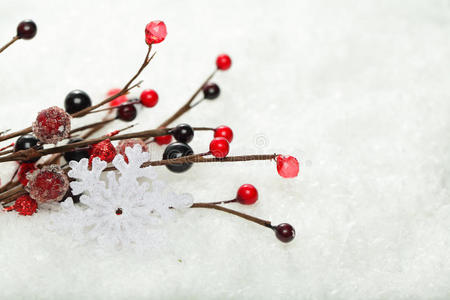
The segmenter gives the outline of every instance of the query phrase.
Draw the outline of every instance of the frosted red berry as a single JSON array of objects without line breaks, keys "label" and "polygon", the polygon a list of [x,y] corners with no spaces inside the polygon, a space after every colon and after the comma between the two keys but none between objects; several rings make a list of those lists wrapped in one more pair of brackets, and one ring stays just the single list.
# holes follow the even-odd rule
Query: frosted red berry
[{"label": "frosted red berry", "polygon": [[[113,107],[117,106],[127,101],[128,101],[128,99],[126,95],[123,95],[116,98],[110,102],[109,103],[110,106]],[[121,89],[116,88],[108,91],[107,96],[110,97],[118,94],[119,92],[120,94]]]},{"label": "frosted red berry", "polygon": [[140,101],[143,106],[148,107],[154,107],[158,102],[159,97],[156,91],[155,91],[151,89],[143,90],[140,96]]},{"label": "frosted red berry", "polygon": [[240,203],[246,205],[250,205],[255,203],[258,199],[258,192],[256,188],[253,185],[249,184],[244,184],[239,188],[237,193],[236,200]]},{"label": "frosted red berry", "polygon": [[142,139],[138,138],[133,138],[131,139],[121,140],[118,145],[116,149],[118,154],[121,154],[124,158],[124,159],[128,164],[128,159],[125,153],[125,149],[129,147],[133,148],[134,146],[138,144],[142,147],[142,151],[144,152],[148,152],[149,151],[148,147]]},{"label": "frosted red berry", "polygon": [[222,54],[218,56],[216,60],[216,65],[219,70],[228,70],[231,66],[232,62],[230,57],[226,54]]},{"label": "frosted red berry", "polygon": [[71,118],[69,114],[62,109],[56,106],[46,109],[39,112],[35,122],[33,122],[32,129],[35,135],[41,142],[46,143],[50,143],[55,144],[63,139],[68,137],[71,129]]},{"label": "frosted red berry", "polygon": [[28,177],[29,181],[26,188],[32,198],[39,202],[49,202],[58,201],[62,200],[66,193],[69,187],[69,180],[66,174],[59,166],[55,165],[51,165],[49,166],[45,166],[40,169],[35,171],[30,175]]},{"label": "frosted red berry", "polygon": [[166,38],[167,34],[166,24],[162,21],[156,20],[147,24],[145,30],[145,40],[148,45],[155,44],[162,42]]},{"label": "frosted red berry", "polygon": [[290,224],[286,223],[282,223],[282,224],[277,225],[274,229],[276,236],[281,242],[287,243],[291,241],[295,238],[295,229]]},{"label": "frosted red berry", "polygon": [[231,143],[233,139],[233,131],[227,126],[223,125],[216,128],[214,133],[214,137],[222,137],[226,139],[227,139],[228,142]]},{"label": "frosted red berry", "polygon": [[33,215],[36,211],[38,207],[38,206],[37,202],[33,199],[27,194],[21,196],[16,199],[15,204],[10,208],[15,210],[21,215]]},{"label": "frosted red berry", "polygon": [[212,155],[218,158],[222,158],[227,156],[229,152],[229,143],[225,138],[221,137],[217,137],[212,140],[209,147],[210,151]]},{"label": "frosted red berry", "polygon": [[21,163],[18,170],[18,174],[17,172],[19,182],[24,186],[26,186],[28,183],[27,175],[33,173],[36,169],[36,167],[34,163]]},{"label": "frosted red berry", "polygon": [[157,144],[163,146],[161,145],[166,145],[171,143],[172,139],[172,135],[166,135],[164,136],[159,136],[154,138],[154,139]]},{"label": "frosted red berry", "polygon": [[277,165],[277,170],[280,176],[286,178],[292,178],[297,176],[299,172],[299,164],[298,160],[294,157],[292,156],[288,156],[280,155],[276,157]]},{"label": "frosted red berry", "polygon": [[98,157],[102,160],[108,162],[112,162],[112,161],[116,155],[116,148],[114,147],[109,139],[108,139],[95,144],[94,144],[91,150],[91,155],[89,161],[89,165],[91,165],[93,158]]}]

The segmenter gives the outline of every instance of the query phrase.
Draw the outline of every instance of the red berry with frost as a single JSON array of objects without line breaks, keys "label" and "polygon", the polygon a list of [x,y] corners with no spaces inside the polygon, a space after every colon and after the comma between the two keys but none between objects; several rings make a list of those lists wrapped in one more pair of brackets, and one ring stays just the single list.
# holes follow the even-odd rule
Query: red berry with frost
[{"label": "red berry with frost", "polygon": [[255,203],[258,199],[258,192],[256,188],[253,185],[249,184],[244,184],[239,188],[237,193],[236,200],[240,203],[246,205],[250,205]]},{"label": "red berry with frost", "polygon": [[122,155],[123,156],[125,161],[128,163],[128,159],[125,153],[125,149],[129,147],[133,148],[134,146],[138,144],[142,147],[142,151],[145,152],[149,152],[148,147],[142,139],[138,138],[133,138],[131,139],[121,140],[118,145],[116,151],[117,149],[117,153]]},{"label": "red berry with frost", "polygon": [[211,154],[217,158],[223,158],[227,156],[229,152],[229,143],[225,138],[221,137],[217,137],[212,140],[209,147]]},{"label": "red berry with frost", "polygon": [[145,30],[145,40],[148,45],[160,43],[165,39],[167,35],[167,31],[165,23],[162,21],[156,20],[147,24]]},{"label": "red berry with frost", "polygon": [[158,102],[159,97],[156,91],[155,91],[151,89],[143,90],[140,96],[140,101],[143,106],[148,107],[154,107]]},{"label": "red berry with frost", "polygon": [[45,166],[40,169],[35,171],[28,176],[29,181],[26,188],[32,198],[39,202],[49,202],[58,201],[62,200],[67,191],[69,187],[69,180],[66,174],[59,166],[55,165],[51,165],[49,166]]},{"label": "red berry with frost", "polygon": [[33,173],[36,169],[36,167],[34,163],[21,163],[18,170],[18,178],[20,183],[24,186],[26,186],[28,183],[27,175]]},{"label": "red berry with frost", "polygon": [[92,161],[95,157],[99,157],[102,160],[108,162],[112,162],[112,161],[116,155],[116,148],[114,147],[109,139],[108,139],[95,144],[94,144],[91,150],[91,155],[89,161],[89,165],[91,165]]},{"label": "red berry with frost", "polygon": [[33,199],[27,194],[21,196],[17,198],[14,205],[9,210],[15,209],[20,215],[33,215],[36,211],[38,207],[38,206],[37,202]]},{"label": "red berry with frost", "polygon": [[299,172],[299,164],[298,160],[294,157],[292,156],[288,156],[280,155],[276,157],[277,166],[277,170],[280,176],[286,178],[292,178],[297,176]]},{"label": "red berry with frost", "polygon": [[56,106],[46,109],[39,112],[35,122],[33,122],[32,129],[35,135],[41,142],[46,143],[50,143],[55,144],[63,139],[68,137],[71,127],[71,118],[69,114],[62,109]]},{"label": "red berry with frost", "polygon": [[282,224],[277,225],[274,229],[276,236],[281,242],[287,243],[291,241],[295,238],[295,229],[290,224],[286,223],[282,223]]},{"label": "red berry with frost", "polygon": [[[128,99],[126,95],[123,95],[116,98],[110,102],[109,103],[110,106],[113,107],[117,106],[128,101]],[[116,88],[108,91],[107,96],[110,97],[111,97],[120,93],[121,91],[121,89]]]},{"label": "red berry with frost", "polygon": [[164,136],[159,136],[154,138],[154,139],[157,144],[163,146],[161,145],[166,145],[171,143],[172,139],[172,135],[166,135]]},{"label": "red berry with frost", "polygon": [[233,131],[227,126],[223,125],[216,128],[214,133],[214,137],[222,137],[226,139],[227,139],[228,142],[231,143],[233,139]]},{"label": "red berry with frost", "polygon": [[231,66],[232,62],[230,57],[226,54],[222,54],[218,56],[216,60],[216,65],[219,70],[224,70],[222,71],[228,70]]}]

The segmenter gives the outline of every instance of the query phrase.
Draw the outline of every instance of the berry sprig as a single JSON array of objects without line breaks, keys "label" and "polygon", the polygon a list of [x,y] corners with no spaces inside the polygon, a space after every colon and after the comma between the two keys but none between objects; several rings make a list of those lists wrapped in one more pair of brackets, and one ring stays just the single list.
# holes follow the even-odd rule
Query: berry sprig
[{"label": "berry sprig", "polygon": [[6,44],[2,47],[0,49],[0,53],[2,52],[10,46],[15,42],[20,39],[28,40],[33,38],[36,35],[37,31],[37,27],[35,23],[31,20],[25,20],[21,22],[20,22],[18,26],[17,27],[17,32],[15,36]]}]

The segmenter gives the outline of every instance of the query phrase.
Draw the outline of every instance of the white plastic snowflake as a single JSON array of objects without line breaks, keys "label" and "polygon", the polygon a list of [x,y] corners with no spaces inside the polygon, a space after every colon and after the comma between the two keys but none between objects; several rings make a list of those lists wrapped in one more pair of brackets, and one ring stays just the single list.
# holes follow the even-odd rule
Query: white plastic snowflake
[{"label": "white plastic snowflake", "polygon": [[142,152],[141,145],[136,145],[132,148],[128,148],[124,151],[128,159],[128,164],[119,153],[114,159],[112,163],[120,173],[120,177],[114,172],[107,172],[107,182],[101,179],[102,172],[108,164],[95,157],[92,162],[92,170],[88,169],[88,159],[69,162],[71,169],[67,175],[77,180],[70,183],[73,195],[84,194],[79,198],[82,205],[74,205],[71,198],[62,203],[59,212],[53,214],[52,228],[69,233],[76,239],[82,242],[96,241],[102,246],[122,248],[132,246],[139,248],[147,248],[151,246],[156,246],[164,239],[164,233],[160,226],[164,221],[169,219],[181,209],[190,207],[193,202],[191,195],[187,194],[178,195],[171,191],[165,183],[156,179],[156,174],[152,167],[139,168],[142,164],[148,161],[150,156],[148,152]]}]

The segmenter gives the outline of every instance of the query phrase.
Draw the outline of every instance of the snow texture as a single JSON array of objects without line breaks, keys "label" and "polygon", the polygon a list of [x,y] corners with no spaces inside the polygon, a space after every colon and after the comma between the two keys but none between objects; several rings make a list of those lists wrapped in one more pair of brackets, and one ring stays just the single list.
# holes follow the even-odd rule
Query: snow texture
[{"label": "snow texture", "polygon": [[[221,86],[221,95],[217,100],[204,102],[179,120],[195,126],[229,125],[235,132],[230,154],[277,153],[293,155],[300,159],[300,176],[292,180],[280,179],[273,162],[259,162],[195,165],[185,174],[172,174],[164,167],[154,167],[159,177],[178,193],[189,192],[200,202],[227,200],[233,197],[241,184],[251,183],[259,189],[259,202],[253,207],[234,204],[229,207],[279,223],[288,221],[296,228],[297,238],[290,244],[281,244],[270,230],[223,213],[204,209],[190,209],[176,222],[169,222],[163,227],[169,238],[157,253],[151,251],[140,255],[128,249],[95,255],[96,243],[80,247],[70,234],[58,234],[47,230],[50,213],[43,210],[29,218],[10,213],[0,213],[0,298],[7,299],[450,299],[450,2],[446,0],[314,0],[270,1],[266,0],[136,1],[61,1],[1,0],[0,5],[0,42],[14,36],[16,24],[24,18],[34,18],[39,28],[34,40],[17,42],[0,56],[0,76],[1,90],[0,129],[28,127],[43,107],[62,106],[67,92],[77,88],[85,90],[96,104],[110,88],[123,86],[139,66],[145,54],[144,27],[151,20],[164,19],[168,32],[166,40],[154,47],[158,54],[141,76],[143,87],[158,90],[160,98],[157,107],[139,110],[136,130],[156,127],[180,106],[212,70],[217,53],[228,52],[234,60],[231,70],[217,74],[213,81]],[[196,152],[207,151],[212,135],[208,132],[196,132],[191,145]],[[3,182],[9,180],[15,164],[2,164],[0,175]],[[153,160],[162,157],[162,148],[152,145],[150,152]],[[127,126],[117,121],[107,129],[112,130]],[[75,118],[73,128],[85,123]],[[130,94],[138,97],[139,89]]]}]

